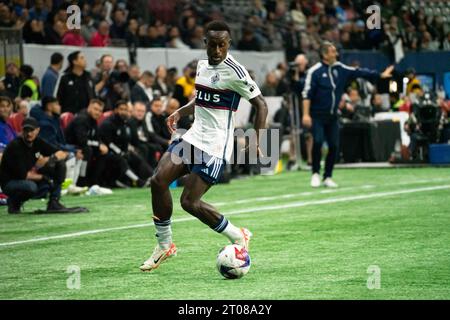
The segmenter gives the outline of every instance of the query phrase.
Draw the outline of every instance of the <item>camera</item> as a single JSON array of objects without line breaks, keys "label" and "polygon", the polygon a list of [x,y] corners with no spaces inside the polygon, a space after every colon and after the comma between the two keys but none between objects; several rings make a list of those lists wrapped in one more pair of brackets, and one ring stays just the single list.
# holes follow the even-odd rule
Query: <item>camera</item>
[{"label": "camera", "polygon": [[129,81],[130,77],[128,73],[126,72],[120,72],[116,70],[115,70],[110,74],[109,78],[109,82],[112,84],[119,83],[126,83]]}]

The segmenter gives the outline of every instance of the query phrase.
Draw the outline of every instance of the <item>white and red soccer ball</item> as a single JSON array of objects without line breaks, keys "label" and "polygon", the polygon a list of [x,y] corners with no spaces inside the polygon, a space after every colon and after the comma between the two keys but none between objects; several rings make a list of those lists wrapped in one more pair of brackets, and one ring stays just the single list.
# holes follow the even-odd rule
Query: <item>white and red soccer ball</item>
[{"label": "white and red soccer ball", "polygon": [[230,244],[221,249],[218,254],[217,259],[217,268],[220,273],[226,278],[231,279],[237,279],[242,277],[247,274],[250,268],[251,264],[251,260],[249,255],[246,249],[239,245],[235,244]]}]

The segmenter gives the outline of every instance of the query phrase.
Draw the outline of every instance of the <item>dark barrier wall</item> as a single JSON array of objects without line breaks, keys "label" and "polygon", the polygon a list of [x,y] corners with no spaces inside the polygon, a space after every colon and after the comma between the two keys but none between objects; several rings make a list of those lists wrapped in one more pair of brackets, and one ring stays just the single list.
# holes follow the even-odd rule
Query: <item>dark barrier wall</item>
[{"label": "dark barrier wall", "polygon": [[[450,51],[440,51],[438,52],[411,52],[405,53],[405,57],[401,61],[395,68],[399,72],[404,72],[408,68],[413,67],[417,73],[434,73],[437,86],[443,85],[443,76],[445,72],[450,72]],[[374,52],[342,50],[340,53],[340,60],[346,64],[350,64],[357,59],[360,63],[361,67],[365,67],[381,71],[391,63],[389,57],[379,52]]]}]

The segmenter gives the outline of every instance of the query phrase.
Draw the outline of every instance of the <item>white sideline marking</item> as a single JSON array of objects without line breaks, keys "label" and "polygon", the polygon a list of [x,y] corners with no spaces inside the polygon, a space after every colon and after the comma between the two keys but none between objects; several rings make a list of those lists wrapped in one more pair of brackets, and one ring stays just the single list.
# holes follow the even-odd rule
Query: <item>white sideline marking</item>
[{"label": "white sideline marking", "polygon": [[212,203],[212,205],[217,206],[231,205],[236,204],[240,204],[256,202],[271,201],[271,200],[284,199],[291,198],[299,196],[308,196],[316,194],[326,194],[338,192],[342,191],[346,191],[362,189],[369,189],[377,187],[373,185],[362,185],[364,186],[330,189],[326,189],[321,191],[315,192],[309,191],[311,192],[306,192],[287,194],[271,196],[263,197],[252,198],[234,201],[226,202],[222,202]]},{"label": "white sideline marking", "polygon": [[282,198],[290,198],[300,196],[309,196],[315,194],[325,194],[334,193],[342,191],[346,191],[364,189],[368,189],[375,188],[381,186],[393,186],[413,184],[418,184],[448,181],[448,178],[435,178],[437,179],[407,181],[396,183],[391,183],[388,185],[365,185],[352,187],[348,187],[333,189],[327,189],[320,191],[312,192],[306,192],[287,194],[275,196],[270,196],[253,198],[234,201],[224,202],[211,203],[212,205],[217,206],[240,204],[256,202],[261,202],[275,200]]},{"label": "white sideline marking", "polygon": [[[450,189],[450,185],[440,185],[442,186],[437,186],[418,188],[389,192],[376,193],[353,196],[338,198],[334,198],[301,202],[295,202],[282,205],[278,205],[252,208],[222,213],[227,216],[236,215],[245,213],[266,211],[269,210],[283,209],[313,205],[318,205],[342,202],[393,196],[396,195],[420,192],[446,189]],[[119,227],[91,230],[53,236],[34,238],[26,240],[17,241],[2,243],[0,243],[0,247],[12,246],[21,244],[39,242],[51,240],[68,238],[101,233],[112,231],[125,230],[146,227],[152,226],[154,223],[147,223],[143,224],[139,224]],[[198,218],[192,217],[175,219],[172,223],[175,223],[195,220]]]}]

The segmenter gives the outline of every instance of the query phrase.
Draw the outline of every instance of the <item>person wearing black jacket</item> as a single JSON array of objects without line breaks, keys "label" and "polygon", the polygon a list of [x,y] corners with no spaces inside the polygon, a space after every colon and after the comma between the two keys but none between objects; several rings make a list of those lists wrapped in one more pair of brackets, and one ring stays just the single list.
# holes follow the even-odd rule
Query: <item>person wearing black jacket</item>
[{"label": "person wearing black jacket", "polygon": [[153,172],[152,168],[139,153],[134,146],[136,145],[136,138],[132,133],[129,123],[129,110],[127,101],[121,100],[115,104],[113,115],[108,118],[100,125],[99,132],[100,140],[108,146],[109,152],[106,157],[105,163],[108,167],[103,176],[106,187],[118,186],[122,187],[127,184],[127,180],[131,180],[132,187],[143,187],[148,186],[150,178]]},{"label": "person wearing black jacket", "polygon": [[60,150],[66,151],[78,155],[82,152],[78,150],[74,146],[67,143],[60,123],[60,119],[61,107],[57,99],[53,97],[47,96],[42,98],[41,105],[34,106],[30,111],[30,116],[37,120],[40,128],[39,137],[49,144]]},{"label": "person wearing black jacket", "polygon": [[3,80],[7,94],[13,101],[18,95],[21,82],[19,69],[15,63],[12,62],[7,64],[5,77]]},{"label": "person wearing black jacket", "polygon": [[76,51],[68,55],[69,66],[66,70],[65,74],[61,77],[57,93],[57,97],[61,105],[62,113],[69,112],[75,114],[84,109],[88,106],[90,100],[96,97],[96,95],[93,81],[89,72],[85,71],[87,64],[86,59],[83,53]]},{"label": "person wearing black jacket", "polygon": [[32,198],[44,198],[49,192],[50,196],[47,206],[47,212],[65,212],[68,210],[59,202],[61,193],[61,185],[64,180],[66,172],[65,160],[67,157],[67,153],[56,148],[38,137],[39,133],[39,125],[36,119],[30,117],[24,120],[22,127],[23,129],[23,135],[16,138],[5,149],[0,167],[0,183],[3,191],[8,197],[8,212],[12,214],[16,213],[20,213],[23,203]]},{"label": "person wearing black jacket", "polygon": [[[162,99],[156,99],[151,102],[150,112],[147,113],[146,119],[149,129],[153,131],[158,137],[159,141],[166,141],[167,145],[169,144],[171,137],[169,130],[166,123],[166,117],[164,113],[164,105]],[[167,148],[165,144],[163,146]]]},{"label": "person wearing black jacket", "polygon": [[82,185],[94,185],[99,184],[100,174],[101,174],[100,170],[96,170],[96,163],[102,163],[108,151],[108,147],[100,141],[98,130],[97,120],[101,117],[105,103],[98,99],[92,99],[87,109],[80,112],[69,124],[65,131],[66,142],[73,145],[82,151],[83,159],[82,169],[80,173],[81,181],[77,184]]},{"label": "person wearing black jacket", "polygon": [[149,71],[144,71],[141,76],[138,82],[134,86],[131,90],[130,97],[132,103],[138,102],[142,102],[146,104],[147,108],[149,108],[150,104],[153,99],[153,91],[152,87],[154,84],[154,74]]},{"label": "person wearing black jacket", "polygon": [[151,168],[156,168],[157,164],[157,152],[161,155],[168,148],[167,140],[159,136],[150,128],[145,120],[146,114],[146,105],[142,102],[136,102],[133,106],[132,118],[131,118],[129,123],[132,130],[132,134],[137,137],[136,142],[136,146],[139,151],[142,155],[149,163],[153,167]]}]

